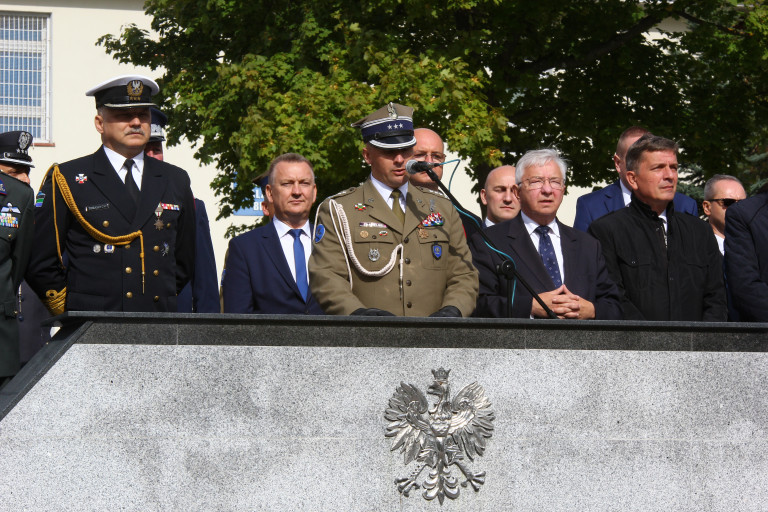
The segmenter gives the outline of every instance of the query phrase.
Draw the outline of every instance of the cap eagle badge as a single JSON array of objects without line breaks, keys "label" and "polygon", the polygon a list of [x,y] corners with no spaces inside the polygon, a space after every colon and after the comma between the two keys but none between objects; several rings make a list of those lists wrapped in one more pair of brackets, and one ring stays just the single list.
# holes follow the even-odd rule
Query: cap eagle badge
[{"label": "cap eagle badge", "polygon": [[[431,408],[426,397],[416,386],[402,382],[393,395],[385,412],[385,419],[389,422],[385,436],[393,439],[391,450],[400,449],[406,465],[416,460],[417,465],[409,476],[395,480],[399,492],[407,498],[411,490],[424,486],[423,497],[428,500],[438,499],[442,506],[445,497],[456,499],[460,493],[458,478],[451,474],[451,466],[457,466],[466,480],[460,483],[463,488],[469,484],[477,492],[485,480],[485,472],[474,473],[467,465],[465,457],[473,462],[476,455],[483,455],[487,440],[492,436],[494,412],[482,386],[475,382],[466,386],[451,400],[448,382],[449,369],[432,370],[434,380],[427,390],[427,394],[437,396],[437,401]],[[428,475],[421,485],[416,481],[426,466],[430,468]]]},{"label": "cap eagle badge", "polygon": [[144,86],[143,82],[140,80],[130,80],[127,85],[127,94],[131,100],[139,100],[142,94]]}]

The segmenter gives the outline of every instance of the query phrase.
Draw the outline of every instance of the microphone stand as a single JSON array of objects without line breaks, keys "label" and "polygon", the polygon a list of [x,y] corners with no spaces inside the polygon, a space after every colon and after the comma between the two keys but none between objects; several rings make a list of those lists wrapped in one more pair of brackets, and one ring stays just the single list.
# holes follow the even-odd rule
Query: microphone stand
[{"label": "microphone stand", "polygon": [[[530,285],[517,271],[513,262],[510,258],[505,256],[504,261],[496,267],[497,273],[507,279],[507,317],[512,318],[512,288],[511,284],[514,279],[517,279],[540,305],[551,319],[558,319],[557,315],[552,311]],[[466,211],[458,201],[445,186],[431,167],[425,171],[432,181],[436,183],[440,189],[448,198],[457,209],[461,215],[467,216]],[[497,250],[499,249],[490,239],[481,227],[478,231],[481,236],[487,245]]]}]

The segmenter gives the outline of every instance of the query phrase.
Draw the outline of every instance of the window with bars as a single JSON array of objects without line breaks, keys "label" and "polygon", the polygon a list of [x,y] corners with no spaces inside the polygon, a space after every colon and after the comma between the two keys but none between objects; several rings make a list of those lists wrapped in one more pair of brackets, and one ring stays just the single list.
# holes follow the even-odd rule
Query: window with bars
[{"label": "window with bars", "polygon": [[15,130],[25,130],[32,133],[36,142],[51,142],[50,121],[49,16],[44,14],[33,14],[0,12],[0,132]]}]

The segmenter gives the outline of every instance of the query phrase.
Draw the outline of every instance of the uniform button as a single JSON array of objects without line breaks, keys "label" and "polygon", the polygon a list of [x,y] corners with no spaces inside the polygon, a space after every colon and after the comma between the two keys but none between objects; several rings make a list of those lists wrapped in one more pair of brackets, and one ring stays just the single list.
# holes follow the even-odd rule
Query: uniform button
[{"label": "uniform button", "polygon": [[158,302],[159,300],[159,296],[154,296],[153,300],[155,301],[153,302]]},{"label": "uniform button", "polygon": [[405,237],[404,239],[404,243],[408,243],[409,241],[409,237]]},{"label": "uniform button", "polygon": [[153,251],[155,252],[159,252],[160,248],[157,245],[153,247]]},{"label": "uniform button", "polygon": [[102,224],[104,227],[108,227],[109,225],[109,221],[105,220]]},{"label": "uniform button", "polygon": [[405,258],[405,260],[404,260],[406,264],[410,264],[410,260],[409,258]]},{"label": "uniform button", "polygon": [[372,239],[376,239],[377,237],[377,235],[373,235],[372,238]]},{"label": "uniform button", "polygon": [[411,280],[407,280],[406,283],[407,286],[411,286],[412,283]]},{"label": "uniform button", "polygon": [[170,229],[171,227],[171,223],[167,223],[166,226],[166,228]]},{"label": "uniform button", "polygon": [[409,300],[409,303],[408,301],[406,305],[408,308],[412,308],[412,304]]},{"label": "uniform button", "polygon": [[154,270],[153,273],[154,276],[158,276],[159,275],[159,271],[158,270]]},{"label": "uniform button", "polygon": [[126,298],[131,299],[133,296],[132,292],[127,292],[126,294]]},{"label": "uniform button", "polygon": [[132,273],[132,268],[130,267],[126,267],[125,270],[126,273],[128,274]]},{"label": "uniform button", "polygon": [[125,244],[125,249],[127,250],[131,248],[130,244],[126,245]]}]

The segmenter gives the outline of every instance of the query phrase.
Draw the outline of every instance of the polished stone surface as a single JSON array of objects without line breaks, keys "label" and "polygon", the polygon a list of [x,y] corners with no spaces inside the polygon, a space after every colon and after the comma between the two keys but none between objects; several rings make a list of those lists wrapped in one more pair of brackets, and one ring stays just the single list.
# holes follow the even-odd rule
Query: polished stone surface
[{"label": "polished stone surface", "polygon": [[[25,393],[0,422],[0,493],[5,507],[16,510],[356,510],[687,511],[764,510],[768,499],[768,401],[768,358],[760,341],[760,326],[717,332],[720,342],[739,337],[754,351],[729,352],[712,347],[711,329],[623,330],[613,324],[589,331],[527,321],[511,325],[472,321],[434,322],[349,322],[280,318],[225,318],[196,322],[161,317],[126,320],[106,315],[46,348],[54,353],[52,363],[29,368]],[[401,380],[425,390],[432,381],[431,369],[449,367],[452,396],[475,380],[484,387],[497,418],[485,455],[467,463],[476,471],[487,471],[486,482],[478,493],[462,486],[460,496],[441,505],[422,499],[419,490],[406,499],[398,494],[393,480],[408,475],[416,463],[404,466],[402,454],[391,451],[383,412]],[[670,338],[677,350],[648,349]],[[589,348],[608,345],[646,347],[638,350]],[[700,337],[711,351],[691,350]],[[561,349],[531,348],[546,342]]]}]

